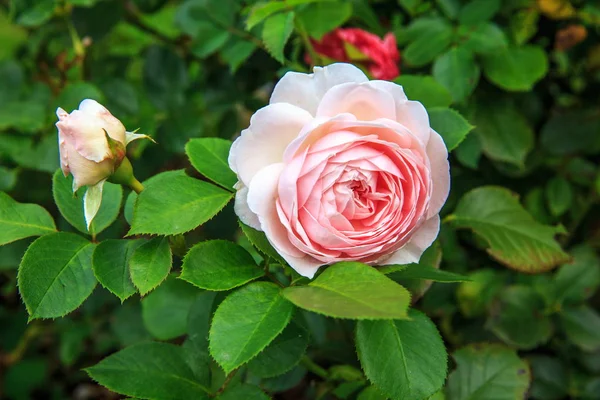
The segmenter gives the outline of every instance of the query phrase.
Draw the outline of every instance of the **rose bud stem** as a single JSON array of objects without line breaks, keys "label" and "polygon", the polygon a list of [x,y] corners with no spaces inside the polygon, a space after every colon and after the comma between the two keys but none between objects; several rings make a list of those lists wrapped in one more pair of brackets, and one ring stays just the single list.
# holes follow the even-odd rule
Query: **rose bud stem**
[{"label": "rose bud stem", "polygon": [[136,179],[133,173],[133,168],[131,163],[127,157],[124,157],[120,165],[111,176],[108,180],[113,183],[120,184],[129,187],[137,193],[139,194],[143,189],[144,191],[144,186]]}]

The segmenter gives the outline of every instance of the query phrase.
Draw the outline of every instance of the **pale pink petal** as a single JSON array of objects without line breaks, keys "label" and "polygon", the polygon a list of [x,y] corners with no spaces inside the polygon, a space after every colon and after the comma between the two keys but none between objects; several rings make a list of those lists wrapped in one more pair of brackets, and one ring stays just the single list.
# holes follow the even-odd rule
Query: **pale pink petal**
[{"label": "pale pink petal", "polygon": [[80,155],[91,161],[100,162],[112,157],[102,125],[99,120],[95,118],[91,118],[76,109],[66,118],[56,123],[57,127],[63,136],[65,141],[69,143],[78,151]]},{"label": "pale pink petal", "polygon": [[436,215],[425,221],[412,235],[408,242],[379,265],[403,265],[413,263],[418,263],[423,252],[434,242],[438,235],[440,227],[440,219],[438,215]]},{"label": "pale pink petal", "polygon": [[78,109],[83,112],[92,115],[102,114],[105,113],[109,113],[108,109],[107,109],[102,105],[96,101],[92,99],[85,99],[80,102]]},{"label": "pale pink petal", "polygon": [[380,90],[384,90],[391,94],[394,98],[397,116],[396,121],[408,128],[416,136],[420,139],[423,144],[427,143],[429,138],[430,128],[428,115],[423,105],[416,101],[409,101],[406,96],[403,89],[400,85],[387,81],[371,81],[370,84]]},{"label": "pale pink petal", "polygon": [[277,189],[279,177],[284,167],[284,163],[278,163],[267,166],[260,170],[255,176],[251,183],[248,193],[248,205],[251,211],[257,215],[259,220],[261,229],[265,232],[267,238],[271,244],[277,251],[289,264],[294,269],[300,274],[307,277],[312,278],[322,263],[305,254],[293,245],[289,240],[288,235],[288,231],[281,222],[278,215],[276,206],[277,196]]},{"label": "pale pink petal", "polygon": [[287,103],[292,104],[305,110],[314,115],[321,100],[327,91],[331,88],[342,83],[353,82],[359,83],[368,81],[368,79],[361,70],[351,64],[337,63],[324,67],[314,67],[314,74],[308,74],[293,72],[286,73],[276,85],[271,96],[270,104],[279,103]]},{"label": "pale pink petal", "polygon": [[248,188],[240,183],[235,196],[234,210],[236,214],[240,219],[243,223],[253,228],[258,230],[262,230],[260,224],[258,217],[255,213],[251,211],[247,204]]},{"label": "pale pink petal", "polygon": [[237,172],[241,181],[248,186],[256,173],[264,167],[282,161],[284,152],[289,143],[298,136],[302,128],[312,120],[312,116],[304,110],[295,106],[283,103],[269,105],[257,111],[253,116],[250,122],[250,127],[242,132],[241,136],[236,140],[230,151],[229,162],[233,170]]},{"label": "pale pink petal", "polygon": [[81,155],[79,153],[69,142],[65,142],[64,146],[69,162],[69,169],[74,178],[73,187],[74,191],[83,186],[95,185],[100,181],[105,179],[112,174],[114,163],[110,160],[105,160],[99,163],[89,160]]},{"label": "pale pink petal", "polygon": [[355,115],[358,120],[365,121],[369,121],[381,118],[396,120],[396,114],[394,98],[388,91],[381,90],[370,84],[370,82],[362,83],[356,83],[352,82],[335,86],[325,93],[318,107],[316,117],[333,117],[339,114],[348,113]]},{"label": "pale pink petal", "polygon": [[432,192],[429,205],[428,218],[439,212],[445,203],[449,193],[450,187],[450,175],[447,149],[443,140],[437,132],[431,130],[431,136],[426,149],[430,162],[432,185]]},{"label": "pale pink petal", "polygon": [[84,99],[80,104],[78,109],[90,118],[94,118],[98,120],[99,124],[104,128],[112,139],[119,141],[125,145],[129,142],[126,137],[126,130],[122,123],[115,117],[103,105],[92,99]]}]

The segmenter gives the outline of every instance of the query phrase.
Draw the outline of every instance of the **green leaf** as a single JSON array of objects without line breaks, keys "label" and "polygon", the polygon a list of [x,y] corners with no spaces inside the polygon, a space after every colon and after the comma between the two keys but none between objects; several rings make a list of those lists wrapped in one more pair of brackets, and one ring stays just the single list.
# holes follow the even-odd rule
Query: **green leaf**
[{"label": "green leaf", "polygon": [[447,373],[447,353],[441,337],[436,327],[426,315],[412,309],[409,313],[410,320],[404,321],[393,320],[387,321],[359,321],[356,330],[356,346],[361,365],[368,379],[376,385],[383,393],[394,399],[424,399],[432,395],[443,386]]},{"label": "green leaf", "polygon": [[231,141],[219,138],[196,138],[190,140],[186,145],[185,149],[186,153],[195,169],[214,182],[231,191],[237,180],[235,173],[229,168],[228,159],[229,152],[231,145]]},{"label": "green leaf", "polygon": [[[137,199],[138,195],[135,191],[131,191],[128,196],[124,208],[124,215],[126,220],[130,225],[133,218],[134,205]],[[167,173],[171,178],[173,173],[183,177],[187,177],[185,170],[178,170],[176,171],[169,171],[157,174],[146,180],[142,182],[145,187],[154,182],[158,180],[167,179],[162,176]]]},{"label": "green leaf", "polygon": [[184,360],[184,355],[181,348],[172,344],[151,342],[133,345],[109,356],[97,364],[85,370],[92,379],[114,392],[129,396],[161,400],[180,399],[195,399],[199,400],[208,399],[207,389],[196,382],[193,372]]},{"label": "green leaf", "polygon": [[170,49],[153,44],[146,49],[145,53],[143,71],[143,80],[146,93],[148,98],[157,109],[175,109],[184,105],[184,91],[189,86],[189,81],[186,66],[184,60],[176,53]]},{"label": "green leaf", "polygon": [[[558,113],[553,113],[542,127],[540,141],[542,145],[550,154],[560,156],[578,154],[595,154],[600,152],[600,137],[597,135],[591,135],[588,133],[600,130],[600,117],[594,108],[589,109],[573,109]],[[567,130],[569,133],[569,140],[565,140],[564,134]]]},{"label": "green leaf", "polygon": [[476,344],[468,346],[456,351],[453,355],[457,368],[450,374],[446,388],[447,400],[488,400],[492,398],[496,400],[518,400],[526,398],[531,376],[528,364],[521,360],[513,350],[501,345],[485,344],[487,345]]},{"label": "green leaf", "polygon": [[447,89],[455,102],[461,102],[465,100],[472,94],[478,83],[480,75],[480,69],[473,56],[472,52],[464,47],[453,47],[435,60],[432,72],[435,79]]},{"label": "green leaf", "polygon": [[532,89],[536,82],[545,76],[548,70],[548,60],[545,52],[541,47],[533,46],[524,46],[520,47],[508,47],[485,55],[482,60],[484,73],[487,78],[493,83],[499,87],[508,91],[528,91]]},{"label": "green leaf", "polygon": [[8,192],[12,190],[16,186],[19,173],[19,168],[13,168],[11,169],[0,166],[0,191]]},{"label": "green leaf", "polygon": [[187,328],[188,336],[184,346],[186,350],[186,358],[188,363],[193,370],[199,382],[207,387],[211,387],[211,359],[208,348],[208,339],[211,317],[212,317],[216,294],[215,292],[203,292],[198,295],[191,307],[188,315]]},{"label": "green leaf", "polygon": [[431,266],[418,264],[408,264],[402,269],[388,274],[388,277],[394,280],[405,279],[410,279],[429,280],[437,282],[443,282],[448,283],[470,281],[470,278],[464,275],[438,269]]},{"label": "green leaf", "polygon": [[247,285],[229,295],[219,306],[214,315],[209,337],[211,354],[217,363],[228,373],[253,358],[278,336],[289,322],[293,311],[293,306],[280,296],[280,290],[275,284],[264,282],[255,282]]},{"label": "green leaf", "polygon": [[460,12],[458,18],[460,23],[466,25],[473,25],[490,19],[499,11],[501,4],[501,0],[472,0],[463,7]]},{"label": "green leaf", "polygon": [[471,318],[480,316],[487,314],[487,310],[498,292],[501,291],[505,283],[500,274],[495,270],[484,268],[472,272],[468,275],[471,281],[462,283],[456,292],[456,295],[461,313],[465,316]]},{"label": "green leaf", "polygon": [[411,100],[415,100],[421,102],[426,108],[439,107],[448,107],[452,102],[452,98],[450,92],[443,86],[430,76],[406,75],[404,74],[394,80],[394,82],[402,86],[407,97]]},{"label": "green leaf", "polygon": [[42,318],[54,318],[63,316],[79,307],[92,292],[96,285],[96,281],[92,268],[92,255],[95,245],[76,234],[59,232],[46,235],[39,238],[31,244],[24,256],[18,271],[18,283],[20,293],[31,319]]},{"label": "green leaf", "polygon": [[404,288],[390,279],[373,267],[357,262],[341,262],[328,267],[315,279],[306,286],[287,287],[283,291],[283,296],[300,308],[338,318],[361,319],[407,319],[407,310],[410,303],[410,293]]},{"label": "green leaf", "polygon": [[54,10],[56,5],[54,0],[41,0],[35,3],[31,3],[32,5],[26,8],[18,17],[16,21],[19,25],[29,27],[33,27],[41,25],[51,19],[54,14]]},{"label": "green leaf", "polygon": [[243,232],[246,236],[252,245],[258,249],[261,253],[269,257],[278,262],[282,265],[286,265],[286,263],[283,259],[272,246],[266,237],[265,233],[257,230],[239,221],[239,224]]},{"label": "green leaf", "polygon": [[473,128],[473,127],[461,114],[454,110],[449,108],[433,108],[428,111],[431,126],[435,131],[441,135],[449,151],[454,149],[465,139],[467,135]]},{"label": "green leaf", "polygon": [[479,137],[475,134],[471,134],[466,137],[453,152],[459,162],[463,165],[469,168],[473,169],[477,169],[482,154],[482,150],[480,141]]},{"label": "green leaf", "polygon": [[553,178],[547,183],[545,191],[548,207],[553,216],[560,216],[570,209],[573,201],[573,192],[570,183],[564,178],[558,176]]},{"label": "green leaf", "polygon": [[560,314],[562,326],[569,340],[578,347],[587,352],[596,351],[600,349],[600,316],[597,311],[586,305],[577,307],[564,308]]},{"label": "green leaf", "polygon": [[93,270],[95,276],[101,285],[117,296],[122,302],[136,292],[129,274],[129,261],[135,249],[145,242],[142,240],[130,240],[110,239],[102,242],[95,248],[92,259]]},{"label": "green leaf", "polygon": [[269,53],[278,61],[283,64],[285,60],[284,57],[284,48],[294,28],[294,12],[289,12],[272,15],[264,23],[262,31],[262,38],[265,46]]},{"label": "green leaf", "polygon": [[85,234],[97,235],[108,227],[115,221],[119,214],[123,195],[122,186],[106,182],[103,187],[101,207],[93,220],[88,232],[84,217],[84,212],[83,199],[86,188],[80,188],[74,195],[72,191],[73,176],[69,175],[66,179],[59,168],[54,174],[52,179],[53,185],[52,189],[54,199],[62,216],[74,227],[81,232]]},{"label": "green leaf", "polygon": [[558,359],[552,357],[539,355],[527,357],[532,369],[533,380],[529,394],[532,398],[548,400],[558,400],[567,397],[569,386],[569,376],[568,372]]},{"label": "green leaf", "polygon": [[416,38],[404,49],[403,58],[405,62],[411,66],[418,67],[423,66],[430,63],[439,55],[445,51],[452,42],[453,34],[453,27],[444,20],[438,19],[421,19],[416,21],[408,27],[407,35],[412,38]]},{"label": "green leaf", "polygon": [[474,133],[479,137],[483,151],[489,159],[509,163],[523,169],[527,154],[534,148],[534,134],[526,119],[511,102],[503,100],[478,102],[473,119],[476,127]]},{"label": "green leaf", "polygon": [[266,378],[280,375],[290,370],[299,363],[307,348],[309,340],[309,336],[307,332],[296,323],[292,322],[284,329],[282,333],[273,340],[267,347],[248,363],[248,369],[252,374],[262,378]]},{"label": "green leaf", "polygon": [[187,176],[183,176],[177,171],[171,171],[162,174],[147,185],[145,189],[137,196],[131,228],[127,235],[146,234],[173,235],[187,232],[206,222],[220,211],[231,199],[232,195],[222,189],[210,184]]},{"label": "green leaf", "polygon": [[554,277],[557,296],[556,300],[559,304],[563,303],[572,304],[580,303],[591,297],[596,291],[600,283],[600,260],[594,250],[587,246],[583,245],[572,250],[573,262],[565,264],[559,268]]},{"label": "green leaf", "polygon": [[368,386],[368,387],[361,391],[358,396],[356,400],[387,400],[387,396],[383,395],[375,386]]},{"label": "green leaf", "polygon": [[156,338],[162,340],[169,340],[180,336],[186,333],[188,314],[191,306],[200,292],[196,288],[189,284],[172,276],[170,276],[165,282],[142,300],[142,315],[144,324],[150,333]]},{"label": "green leaf", "polygon": [[527,286],[515,286],[504,287],[500,293],[499,304],[495,307],[488,323],[489,328],[501,339],[506,343],[522,349],[532,349],[547,342],[553,333],[553,328],[550,318],[544,314],[545,306],[544,299],[534,289]]},{"label": "green leaf", "polygon": [[273,1],[265,2],[258,3],[253,6],[246,22],[246,29],[251,30],[255,26],[262,22],[267,18],[277,12],[285,10],[288,6],[285,2]]},{"label": "green leaf", "polygon": [[351,17],[353,9],[352,2],[326,1],[312,3],[297,11],[297,17],[301,22],[307,33],[312,37],[319,40],[327,33],[341,26]]},{"label": "green leaf", "polygon": [[265,394],[259,387],[253,385],[247,384],[242,384],[227,388],[223,393],[216,397],[217,400],[241,400],[239,399],[248,400],[268,400],[271,398]]},{"label": "green leaf", "polygon": [[131,280],[142,296],[145,295],[163,282],[168,276],[172,266],[172,256],[168,238],[164,237],[158,237],[152,239],[135,249],[129,261],[129,269]]},{"label": "green leaf", "polygon": [[540,15],[537,6],[516,11],[511,17],[509,28],[509,32],[516,44],[521,45],[529,41],[536,33],[538,29],[538,22]]},{"label": "green leaf", "polygon": [[198,21],[195,26],[195,33],[197,37],[192,43],[191,50],[194,55],[201,58],[207,57],[214,53],[223,47],[231,37],[230,33],[222,27],[215,24],[209,21]]},{"label": "green leaf", "polygon": [[231,37],[229,43],[228,41],[220,52],[221,58],[229,65],[231,73],[235,73],[238,69],[254,52],[257,48],[257,45],[253,42],[236,37]]},{"label": "green leaf", "polygon": [[23,204],[17,202],[4,192],[0,192],[0,246],[28,237],[43,235],[57,231],[54,222],[50,214],[42,207],[36,204]]},{"label": "green leaf", "polygon": [[231,242],[223,240],[212,240],[199,243],[190,249],[184,259],[180,278],[200,288],[219,291],[232,289],[264,275],[264,271],[257,266],[253,258],[244,248]]},{"label": "green leaf", "polygon": [[509,45],[507,39],[504,33],[496,24],[490,23],[484,23],[473,26],[463,26],[459,27],[459,35],[464,37],[461,46],[477,54],[488,54],[505,48]]},{"label": "green leaf", "polygon": [[561,248],[554,238],[557,233],[563,233],[565,229],[543,225],[535,221],[529,213],[521,206],[516,195],[504,188],[491,186],[485,186],[473,190],[464,195],[460,201],[453,215],[447,218],[455,228],[470,228],[489,244],[488,253],[494,258],[505,265],[520,271],[532,273],[548,270],[559,264],[566,262],[570,257]]}]

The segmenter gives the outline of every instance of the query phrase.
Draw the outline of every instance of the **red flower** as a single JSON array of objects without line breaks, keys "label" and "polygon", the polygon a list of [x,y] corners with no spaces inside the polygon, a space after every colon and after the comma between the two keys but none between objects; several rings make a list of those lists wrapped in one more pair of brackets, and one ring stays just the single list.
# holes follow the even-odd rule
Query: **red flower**
[{"label": "red flower", "polygon": [[376,35],[358,28],[339,28],[327,34],[319,41],[312,40],[315,51],[320,55],[339,61],[346,62],[352,62],[365,66],[370,73],[377,79],[391,80],[395,78],[400,74],[398,66],[400,55],[398,51],[395,37],[392,33],[388,33],[383,40]]}]

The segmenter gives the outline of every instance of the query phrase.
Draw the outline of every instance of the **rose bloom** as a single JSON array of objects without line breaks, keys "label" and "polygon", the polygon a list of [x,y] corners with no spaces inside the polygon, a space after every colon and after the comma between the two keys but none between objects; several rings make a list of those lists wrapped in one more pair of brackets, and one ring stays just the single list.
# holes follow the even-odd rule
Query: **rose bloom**
[{"label": "rose bloom", "polygon": [[450,180],[447,149],[441,137],[431,129],[427,113],[421,103],[407,99],[401,86],[387,81],[370,81],[359,69],[349,64],[334,64],[323,68],[316,67],[313,74],[288,72],[274,88],[269,105],[257,111],[251,118],[250,125],[233,144],[229,156],[229,164],[238,177],[235,211],[244,224],[265,232],[267,239],[288,263],[301,275],[312,278],[320,266],[341,261],[358,261],[374,265],[403,264],[418,262],[422,253],[432,244],[439,232],[439,212],[447,198]]},{"label": "rose bloom", "polygon": [[105,182],[125,160],[125,151],[127,144],[134,140],[148,137],[144,135],[126,131],[125,126],[103,106],[94,100],[85,99],[80,104],[78,109],[68,113],[63,109],[59,107],[56,112],[59,119],[57,125],[61,168],[64,176],[73,175],[73,193],[83,186],[88,186],[84,199],[84,215],[88,229],[101,204],[102,196],[102,189]]},{"label": "rose bloom", "polygon": [[[116,118],[103,106],[94,100],[85,99],[80,104],[78,109],[70,113],[59,107],[56,112],[59,119],[57,123],[61,168],[65,177],[70,173],[74,176],[73,187],[74,191],[83,186],[93,186],[106,179],[112,174],[125,155],[126,135],[126,130],[122,123]],[[122,144],[122,151],[115,155],[111,150],[106,135]]]},{"label": "rose bloom", "polygon": [[[361,29],[353,28],[339,28],[327,34],[319,41],[313,41],[313,46],[316,52],[321,55],[338,61],[347,62],[356,62],[364,65],[370,73],[377,79],[392,80],[400,75],[398,64],[400,58],[395,37],[392,33],[388,33],[383,40],[376,35]],[[357,58],[357,54],[349,54],[348,49],[348,44],[358,51],[360,57]]]}]

